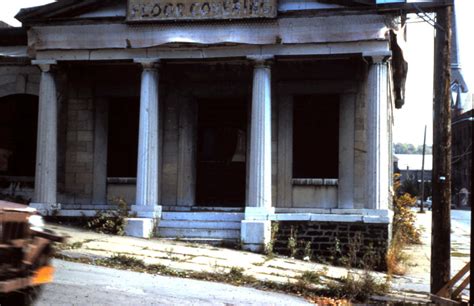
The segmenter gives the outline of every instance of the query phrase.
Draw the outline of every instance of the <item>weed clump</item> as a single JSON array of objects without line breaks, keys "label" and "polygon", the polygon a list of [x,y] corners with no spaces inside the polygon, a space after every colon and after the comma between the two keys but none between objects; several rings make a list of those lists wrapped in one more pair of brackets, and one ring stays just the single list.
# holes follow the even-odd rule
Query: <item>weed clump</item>
[{"label": "weed clump", "polygon": [[333,282],[328,284],[328,288],[330,295],[340,298],[347,299],[351,301],[366,302],[373,296],[378,295],[385,295],[390,289],[388,282],[378,282],[369,271],[365,270],[362,275],[357,275],[349,272],[348,275],[339,282]]},{"label": "weed clump", "polygon": [[421,244],[421,231],[415,226],[416,214],[412,209],[416,203],[416,198],[408,193],[400,193],[400,185],[399,174],[394,174],[394,187],[393,208],[394,212],[392,228],[392,239],[388,249],[386,257],[387,269],[390,274],[403,275],[406,271],[405,263],[408,259],[407,255],[402,252],[407,244]]},{"label": "weed clump", "polygon": [[115,200],[117,207],[117,211],[110,212],[98,211],[94,217],[85,224],[87,228],[99,233],[109,234],[113,234],[122,236],[125,234],[126,220],[129,216],[127,203],[121,197]]}]

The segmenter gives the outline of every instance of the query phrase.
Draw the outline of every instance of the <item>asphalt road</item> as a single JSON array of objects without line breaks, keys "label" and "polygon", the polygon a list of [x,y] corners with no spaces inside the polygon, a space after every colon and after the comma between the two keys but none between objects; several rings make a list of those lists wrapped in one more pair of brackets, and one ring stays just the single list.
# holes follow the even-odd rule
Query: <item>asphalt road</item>
[{"label": "asphalt road", "polygon": [[304,299],[287,295],[253,289],[203,281],[153,275],[93,266],[56,260],[54,265],[57,269],[54,282],[46,287],[44,293],[36,305],[162,305],[301,305],[308,304]]}]

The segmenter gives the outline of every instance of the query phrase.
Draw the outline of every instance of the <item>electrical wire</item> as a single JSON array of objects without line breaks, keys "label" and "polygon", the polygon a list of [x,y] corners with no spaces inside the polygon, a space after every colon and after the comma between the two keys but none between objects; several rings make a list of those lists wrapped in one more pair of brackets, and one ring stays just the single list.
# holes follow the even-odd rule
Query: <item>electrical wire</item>
[{"label": "electrical wire", "polygon": [[[445,30],[442,26],[437,23],[435,19],[434,19],[430,16],[424,11],[415,3],[412,3],[413,7],[418,11],[417,16],[421,18],[424,21],[434,27],[442,31],[446,31]],[[428,19],[426,19],[423,17],[424,16]],[[423,15],[420,15],[421,14]]]}]

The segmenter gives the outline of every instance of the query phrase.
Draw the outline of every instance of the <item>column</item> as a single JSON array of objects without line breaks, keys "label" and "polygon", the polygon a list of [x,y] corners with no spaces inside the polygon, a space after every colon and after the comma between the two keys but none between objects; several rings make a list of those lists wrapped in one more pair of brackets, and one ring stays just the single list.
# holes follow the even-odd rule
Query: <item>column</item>
[{"label": "column", "polygon": [[338,208],[343,209],[349,209],[354,208],[354,157],[355,125],[355,94],[342,94],[340,98],[339,125],[339,150],[338,183]]},{"label": "column", "polygon": [[32,61],[32,65],[38,65],[41,70],[41,76],[39,96],[38,119],[37,142],[35,179],[34,197],[30,206],[36,208],[42,214],[46,215],[59,208],[57,201],[57,141],[58,107],[56,83],[52,69],[57,61]]},{"label": "column", "polygon": [[94,204],[99,204],[103,205],[107,204],[107,161],[108,145],[107,147],[108,139],[108,99],[100,98],[95,101],[95,116],[94,139],[94,160],[93,179],[92,202]]},{"label": "column", "polygon": [[388,209],[389,188],[390,184],[388,177],[389,167],[389,162],[388,141],[388,68],[384,57],[373,57],[369,68],[367,84],[367,174],[368,205],[367,208],[374,209]]},{"label": "column", "polygon": [[293,96],[286,94],[279,94],[278,98],[279,103],[278,114],[278,190],[277,200],[278,202],[278,207],[293,207],[293,195],[292,197],[293,189],[292,183],[293,171]]},{"label": "column", "polygon": [[154,59],[136,59],[135,62],[140,63],[143,67],[141,78],[140,107],[139,138],[136,191],[136,200],[135,205],[132,205],[132,212],[138,218],[129,218],[126,230],[127,235],[146,238],[152,236],[155,221],[161,217],[161,206],[159,206],[159,109],[158,104],[159,98],[158,81],[158,60]]},{"label": "column", "polygon": [[252,98],[250,147],[249,170],[249,179],[247,201],[245,212],[245,220],[242,221],[241,238],[244,249],[255,251],[263,251],[271,236],[271,222],[268,218],[275,212],[272,206],[271,179],[271,77],[270,61],[273,56],[256,56],[248,58],[254,62]]},{"label": "column", "polygon": [[195,101],[189,96],[181,96],[179,100],[179,122],[178,153],[178,172],[177,189],[177,206],[193,206],[195,202],[196,171],[197,129],[197,106]]}]

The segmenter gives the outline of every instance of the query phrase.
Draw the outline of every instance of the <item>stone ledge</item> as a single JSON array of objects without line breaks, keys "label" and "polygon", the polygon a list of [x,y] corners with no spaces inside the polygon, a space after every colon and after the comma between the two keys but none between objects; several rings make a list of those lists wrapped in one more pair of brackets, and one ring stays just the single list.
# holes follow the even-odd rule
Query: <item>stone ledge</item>
[{"label": "stone ledge", "polygon": [[125,235],[129,236],[141,238],[149,238],[154,235],[155,223],[155,219],[149,218],[127,218],[126,220]]},{"label": "stone ledge", "polygon": [[338,186],[338,179],[315,178],[314,178],[293,178],[291,181],[292,185],[301,186]]},{"label": "stone ledge", "polygon": [[[275,221],[308,221],[331,222],[352,222],[375,223],[380,223],[384,224],[391,223],[393,212],[389,210],[378,211],[372,210],[368,211],[354,210],[346,210],[346,214],[338,213],[277,213],[269,216],[270,220]],[[355,212],[349,215],[349,211]]]}]

